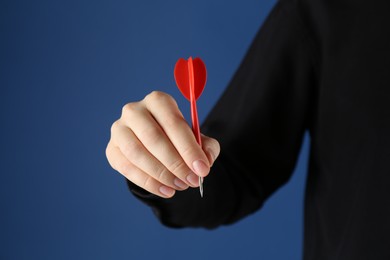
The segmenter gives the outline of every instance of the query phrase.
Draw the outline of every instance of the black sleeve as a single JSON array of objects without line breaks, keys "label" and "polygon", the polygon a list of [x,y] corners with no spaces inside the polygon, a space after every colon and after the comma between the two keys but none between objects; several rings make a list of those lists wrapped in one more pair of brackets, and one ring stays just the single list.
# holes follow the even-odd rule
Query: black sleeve
[{"label": "black sleeve", "polygon": [[241,64],[228,87],[202,125],[202,132],[219,140],[221,147],[221,152],[204,184],[204,198],[200,198],[198,188],[176,193],[172,199],[161,199],[156,196],[149,194],[129,183],[130,188],[136,196],[152,207],[157,216],[163,224],[172,227],[199,227],[214,228],[220,225],[230,224],[260,209],[266,199],[289,180],[294,169],[304,134],[310,123],[311,106],[310,102],[315,80],[315,52],[309,36],[306,32],[294,3],[287,1],[279,1],[274,7],[256,35]]}]

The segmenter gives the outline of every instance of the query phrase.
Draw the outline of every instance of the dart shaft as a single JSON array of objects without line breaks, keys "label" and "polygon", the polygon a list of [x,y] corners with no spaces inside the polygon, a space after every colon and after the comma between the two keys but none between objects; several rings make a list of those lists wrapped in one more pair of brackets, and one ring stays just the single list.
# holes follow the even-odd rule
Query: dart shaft
[{"label": "dart shaft", "polygon": [[[192,59],[191,57],[188,61],[189,84],[190,90],[191,115],[193,132],[196,138],[198,144],[202,147],[200,131],[199,122],[197,112],[196,102],[195,91],[195,84],[194,73]],[[200,194],[202,198],[203,196],[203,178],[199,176],[199,184]]]}]

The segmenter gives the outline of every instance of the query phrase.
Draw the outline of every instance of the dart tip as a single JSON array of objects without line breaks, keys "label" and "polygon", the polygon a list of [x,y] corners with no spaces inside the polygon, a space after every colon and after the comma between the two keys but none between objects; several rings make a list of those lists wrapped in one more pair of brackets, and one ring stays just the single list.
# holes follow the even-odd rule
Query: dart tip
[{"label": "dart tip", "polygon": [[203,178],[201,177],[199,177],[199,186],[201,198],[203,198]]}]

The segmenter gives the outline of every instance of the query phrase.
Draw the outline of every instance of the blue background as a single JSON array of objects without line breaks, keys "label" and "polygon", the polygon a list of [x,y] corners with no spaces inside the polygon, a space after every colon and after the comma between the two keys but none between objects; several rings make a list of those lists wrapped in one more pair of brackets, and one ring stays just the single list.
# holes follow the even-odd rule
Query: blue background
[{"label": "blue background", "polygon": [[276,192],[268,201],[262,210],[234,224],[211,231],[200,229],[170,229],[161,225],[149,209],[130,194],[122,176],[110,168],[105,156],[105,148],[109,138],[111,124],[120,116],[122,106],[128,102],[141,99],[155,88],[175,96],[187,119],[189,115],[189,106],[176,87],[173,76],[173,66],[179,57],[200,56],[208,68],[208,80],[205,90],[198,102],[199,116],[202,121],[232,77],[252,39],[274,4],[274,0],[223,1],[219,0],[177,1],[97,1],[0,1],[0,117],[1,122],[0,149],[0,259],[219,259],[300,259],[302,248],[303,196],[309,140],[306,136],[296,169],[290,182]]}]

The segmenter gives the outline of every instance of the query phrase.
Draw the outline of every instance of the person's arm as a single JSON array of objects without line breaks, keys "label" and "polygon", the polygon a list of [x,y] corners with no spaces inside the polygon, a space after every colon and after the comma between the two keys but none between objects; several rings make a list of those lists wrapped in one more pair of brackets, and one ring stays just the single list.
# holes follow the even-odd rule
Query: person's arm
[{"label": "person's arm", "polygon": [[202,133],[219,141],[221,149],[218,159],[213,163],[219,149],[203,147],[205,153],[212,165],[210,174],[205,178],[204,188],[205,198],[200,198],[198,189],[189,189],[178,192],[171,198],[163,199],[146,191],[128,180],[128,184],[131,190],[136,196],[150,206],[163,224],[172,227],[199,227],[214,228],[220,225],[230,224],[259,209],[269,196],[288,181],[294,169],[305,130],[309,125],[312,98],[315,81],[315,50],[293,3],[283,1],[278,2],[259,31],[228,87],[201,127]]}]

